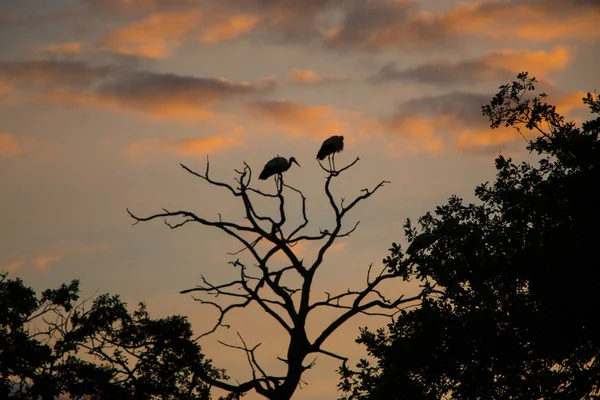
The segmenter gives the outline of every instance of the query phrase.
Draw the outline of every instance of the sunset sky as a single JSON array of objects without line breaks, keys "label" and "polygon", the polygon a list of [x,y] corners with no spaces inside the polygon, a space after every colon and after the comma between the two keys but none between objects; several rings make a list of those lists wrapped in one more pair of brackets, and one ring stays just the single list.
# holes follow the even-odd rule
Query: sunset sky
[{"label": "sunset sky", "polygon": [[[240,221],[242,203],[180,169],[180,162],[202,173],[209,154],[213,178],[231,183],[245,160],[257,174],[273,156],[295,157],[301,165],[286,172],[286,182],[302,190],[308,198],[309,234],[330,227],[334,221],[323,192],[324,174],[314,157],[324,139],[337,133],[345,136],[345,149],[336,159],[338,166],[360,157],[360,163],[334,181],[335,196],[351,198],[382,180],[392,181],[348,216],[347,226],[362,221],[354,235],[336,242],[317,275],[314,295],[361,287],[369,264],[379,267],[393,241],[404,244],[402,225],[407,217],[414,220],[455,194],[472,201],[475,184],[494,179],[494,158],[497,154],[525,158],[523,139],[512,129],[490,130],[480,107],[521,71],[529,71],[559,110],[577,121],[590,115],[580,102],[585,93],[600,88],[600,0],[490,0],[484,1],[380,0],[0,0],[0,268],[40,290],[79,278],[84,296],[108,292],[121,295],[131,307],[144,300],[152,316],[188,315],[198,334],[212,327],[217,313],[178,293],[199,283],[201,274],[217,284],[232,276],[229,252],[239,251],[239,245],[218,230],[193,224],[171,231],[160,220],[133,226],[125,208],[143,216],[163,209],[192,211],[207,218]],[[238,330],[251,345],[263,342],[258,355],[267,369],[281,375],[284,365],[274,357],[284,354],[285,334],[270,320],[251,310],[230,315],[231,328],[201,341],[205,353],[239,382],[251,375],[243,354],[217,344],[216,338],[236,344]],[[338,362],[321,355],[294,399],[335,399]],[[325,347],[356,359],[365,354],[354,342],[360,326],[382,327],[386,319],[361,319],[348,324]],[[314,244],[295,248],[307,260],[314,259]],[[326,314],[309,322],[315,333],[332,315]],[[273,180],[253,182],[259,190],[274,191]]]}]

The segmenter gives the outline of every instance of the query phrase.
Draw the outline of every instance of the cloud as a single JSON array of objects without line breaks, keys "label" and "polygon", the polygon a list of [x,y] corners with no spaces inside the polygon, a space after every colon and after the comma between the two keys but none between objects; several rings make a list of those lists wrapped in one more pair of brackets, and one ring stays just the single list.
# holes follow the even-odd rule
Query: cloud
[{"label": "cloud", "polygon": [[219,4],[222,10],[233,13],[260,15],[260,21],[251,32],[262,41],[277,42],[287,42],[285,43],[304,41],[318,38],[321,34],[322,27],[329,21],[328,11],[345,2],[337,0],[305,0],[301,1],[275,0],[266,1],[262,0],[214,0],[208,2],[213,6]]},{"label": "cloud", "polygon": [[401,116],[420,115],[432,116],[433,115],[449,115],[456,116],[462,120],[467,120],[471,121],[478,126],[487,125],[487,120],[481,113],[481,106],[488,103],[494,95],[457,91],[440,95],[432,96],[428,96],[412,99],[404,103],[400,108],[401,112],[397,115]]},{"label": "cloud", "polygon": [[489,53],[481,59],[488,65],[496,65],[516,73],[523,71],[528,71],[535,75],[546,75],[552,72],[564,70],[568,65],[571,60],[571,55],[567,49],[563,46],[558,46],[550,51],[527,51],[501,50]]},{"label": "cloud", "polygon": [[440,13],[424,12],[416,0],[373,0],[355,2],[347,11],[341,25],[331,29],[324,38],[324,43],[331,47],[352,47],[366,49],[378,49],[384,47],[394,47],[415,48],[438,44],[451,40],[468,37],[476,38],[485,37],[499,40],[514,39],[525,39],[535,41],[545,41],[557,39],[585,39],[592,40],[600,37],[600,31],[597,27],[597,21],[600,16],[600,3],[589,1],[566,2],[555,0],[540,0],[520,1],[494,0],[459,3],[456,7]]},{"label": "cloud", "polygon": [[33,263],[38,270],[42,271],[46,270],[49,265],[58,261],[62,259],[62,257],[57,255],[44,255],[34,259]]},{"label": "cloud", "polygon": [[90,66],[84,62],[80,61],[56,60],[31,60],[29,61],[10,61],[0,62],[0,82],[8,83],[14,86],[19,85],[24,87],[41,86],[55,87],[57,86],[78,87],[90,85],[95,80],[105,77],[108,73],[108,68],[104,67],[99,68]]},{"label": "cloud", "polygon": [[0,132],[0,159],[5,158],[28,156],[35,156],[37,161],[49,161],[53,159],[55,155],[54,148],[50,143],[46,143],[36,138],[17,135],[5,132]]},{"label": "cloud", "polygon": [[[323,244],[319,242],[307,241],[301,241],[294,244],[293,251],[298,258],[303,259],[306,263],[313,262],[313,259]],[[279,251],[269,260],[274,264],[278,265],[273,267],[276,268],[289,264],[289,260],[283,251]],[[334,242],[329,249],[330,253],[343,251],[347,248],[348,242]],[[266,247],[262,248],[263,244],[258,244],[259,251],[267,251],[271,249],[271,247]]]},{"label": "cloud", "polygon": [[306,69],[307,70],[299,69],[293,69],[288,72],[287,76],[289,81],[301,84],[318,84],[341,83],[349,82],[349,78],[346,77],[333,75],[329,76],[322,76],[318,75],[315,71]]},{"label": "cloud", "polygon": [[71,55],[80,53],[82,49],[82,44],[78,42],[70,42],[66,43],[62,43],[53,45],[49,45],[41,48],[40,51],[42,52],[56,54],[71,54]]},{"label": "cloud", "polygon": [[252,30],[261,20],[261,16],[252,14],[241,14],[239,15],[229,15],[223,20],[213,24],[204,29],[197,39],[202,43],[207,44],[217,44],[226,41],[236,39],[243,36]]},{"label": "cloud", "polygon": [[396,46],[417,47],[427,43],[436,42],[445,37],[446,31],[440,31],[436,26],[436,18],[427,14],[420,13],[419,6],[416,1],[404,0],[375,0],[353,2],[353,7],[347,10],[341,25],[328,31],[324,39],[327,46],[336,47],[361,47],[366,49],[387,46]]},{"label": "cloud", "polygon": [[583,98],[586,97],[587,93],[582,91],[574,91],[576,92],[564,93],[555,95],[546,101],[556,106],[556,112],[562,115],[567,115],[572,111],[578,109],[588,109],[587,105],[583,103]]},{"label": "cloud", "polygon": [[355,131],[359,128],[355,125],[362,121],[362,113],[340,110],[332,106],[312,106],[285,100],[273,100],[269,101],[255,102],[247,104],[246,110],[249,115],[258,122],[264,124],[267,129],[278,131],[282,130],[292,135],[310,137],[319,139],[342,132]]},{"label": "cloud", "polygon": [[220,78],[205,78],[141,71],[120,71],[114,68],[108,76],[83,90],[76,90],[68,88],[59,88],[40,91],[34,99],[39,102],[56,105],[65,105],[100,108],[141,113],[153,119],[177,119],[187,121],[207,121],[215,118],[215,110],[225,101],[245,96],[258,95],[271,92],[277,83],[271,78],[261,79],[253,83],[243,82],[233,82]]},{"label": "cloud", "polygon": [[134,14],[145,13],[155,11],[161,11],[188,7],[199,3],[204,0],[83,0],[88,6],[91,11],[96,12],[101,12],[127,14]]},{"label": "cloud", "polygon": [[187,158],[206,157],[206,155],[222,151],[231,148],[246,145],[243,141],[234,137],[226,137],[213,136],[213,137],[184,139],[182,140],[171,140],[159,138],[154,138],[136,142],[128,146],[126,153],[127,158],[131,161],[137,163],[147,163],[149,159],[167,154],[173,155],[182,158]]},{"label": "cloud", "polygon": [[100,42],[100,46],[118,54],[144,57],[155,59],[163,59],[169,56],[173,50],[181,45],[181,39],[195,28],[199,22],[201,16],[198,10],[188,10],[168,13],[151,13],[147,18],[120,29],[114,29],[106,33]]},{"label": "cloud", "polygon": [[[480,19],[481,23],[489,24],[484,30],[478,29],[481,33],[486,33],[490,37],[499,39],[507,36],[518,39],[525,39],[535,41],[546,41],[558,39],[569,39],[592,40],[600,38],[600,31],[597,26],[597,22],[600,17],[600,3],[586,0],[567,2],[556,0],[540,0],[525,2],[512,1],[505,4],[500,0],[496,0],[489,9],[483,5],[471,8],[472,16]],[[470,12],[465,12],[467,17]]]},{"label": "cloud", "polygon": [[[415,154],[422,152],[437,154],[446,151],[458,151],[477,154],[492,154],[524,139],[514,128],[502,126],[496,129],[491,129],[487,118],[481,114],[481,105],[488,104],[494,95],[455,91],[441,95],[413,99],[402,104],[394,114],[381,117],[378,122],[382,130],[392,134],[403,140],[388,145],[388,150],[396,154],[405,151]],[[557,106],[557,112],[568,116],[568,112],[585,108],[581,100],[585,95],[584,91],[566,93],[553,90],[546,101]],[[521,130],[524,135],[531,136],[536,132]]]},{"label": "cloud", "polygon": [[6,95],[11,93],[13,90],[13,89],[12,85],[8,84],[8,82],[1,82],[0,80],[0,96]]},{"label": "cloud", "polygon": [[24,262],[22,261],[14,261],[10,263],[5,265],[0,266],[0,271],[9,272],[15,271],[16,270],[20,268],[24,265]]},{"label": "cloud", "polygon": [[215,118],[225,102],[233,101],[238,98],[257,96],[271,93],[278,83],[272,78],[261,78],[254,82],[233,82],[223,78],[207,78],[146,71],[109,65],[96,67],[80,61],[33,60],[35,61],[0,62],[0,88],[6,88],[7,93],[23,90],[27,100],[45,104],[87,107],[140,113],[155,120],[172,119],[187,121],[208,121]]},{"label": "cloud", "polygon": [[102,85],[97,92],[102,96],[112,98],[118,98],[122,102],[133,107],[151,104],[180,103],[206,105],[211,105],[228,98],[269,91],[276,85],[273,80],[267,79],[252,83],[245,82],[235,83],[223,78],[202,78],[172,74],[168,73],[164,74],[149,72],[138,71]]},{"label": "cloud", "polygon": [[194,35],[202,44],[216,44],[246,37],[250,35],[261,41],[295,41],[318,37],[319,27],[323,20],[323,13],[337,0],[304,0],[300,2],[285,0],[179,0],[170,2],[166,0],[140,0],[136,1],[112,0],[105,2],[98,0],[87,0],[92,10],[112,13],[131,14],[151,13],[144,19],[134,22],[127,26],[109,31],[100,41],[100,45],[118,54],[138,56],[155,59],[165,59],[189,37]]},{"label": "cloud", "polygon": [[285,43],[301,42],[320,38],[322,27],[331,20],[327,12],[344,3],[337,0],[304,0],[300,1],[278,0],[205,0],[195,4],[200,4],[202,8],[203,20],[200,27],[201,33],[197,36],[200,42],[206,44],[215,44],[238,39],[250,38],[258,42]]},{"label": "cloud", "polygon": [[105,243],[92,243],[75,240],[64,240],[54,244],[40,255],[34,258],[31,262],[38,270],[45,271],[48,267],[57,262],[66,259],[76,256],[88,256],[108,249],[109,245]]},{"label": "cloud", "polygon": [[544,76],[552,72],[559,71],[566,68],[571,58],[569,53],[565,47],[559,46],[550,51],[530,51],[502,50],[490,52],[480,57],[453,62],[439,60],[425,63],[402,70],[397,67],[395,63],[386,64],[369,80],[374,83],[385,83],[397,80],[415,81],[423,83],[442,85],[451,85],[473,83],[484,81],[506,81],[512,79],[518,72],[527,71],[536,76]]},{"label": "cloud", "polygon": [[401,105],[396,113],[383,117],[379,121],[383,129],[403,139],[402,143],[393,143],[388,146],[388,150],[395,153],[402,151],[407,151],[414,154],[422,152],[437,154],[449,150],[460,150],[470,152],[495,152],[498,147],[519,139],[519,135],[512,130],[506,128],[491,130],[486,118],[481,114],[481,105],[488,103],[493,96],[466,92],[452,92],[447,94],[413,99]]},{"label": "cloud", "polygon": [[597,39],[600,35],[595,23],[600,15],[600,7],[591,1],[533,0],[526,1],[506,0],[493,0],[470,2],[457,2],[457,6],[442,12],[430,12],[423,9],[418,0],[304,0],[300,1],[280,0],[179,0],[170,2],[166,0],[87,0],[94,10],[131,14],[150,13],[149,17],[124,28],[112,31],[105,39],[105,44],[121,54],[130,54],[153,58],[165,58],[190,35],[197,37],[202,44],[214,44],[246,38],[259,42],[292,43],[313,41],[333,48],[376,49],[387,47],[419,48],[462,39],[485,37],[498,40],[523,39],[541,42],[558,39]]},{"label": "cloud", "polygon": [[0,132],[0,157],[8,157],[20,155],[24,152],[14,136],[8,133],[4,133]]}]

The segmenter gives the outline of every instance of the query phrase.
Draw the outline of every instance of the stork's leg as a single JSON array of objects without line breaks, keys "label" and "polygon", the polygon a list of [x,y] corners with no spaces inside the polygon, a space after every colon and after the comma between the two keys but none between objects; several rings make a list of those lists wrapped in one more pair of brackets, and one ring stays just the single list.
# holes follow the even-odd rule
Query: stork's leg
[{"label": "stork's leg", "polygon": [[333,168],[334,172],[336,170],[335,163],[335,153],[332,154],[332,160]]},{"label": "stork's leg", "polygon": [[332,170],[332,168],[331,155],[328,155],[327,157],[328,159],[330,173]]}]

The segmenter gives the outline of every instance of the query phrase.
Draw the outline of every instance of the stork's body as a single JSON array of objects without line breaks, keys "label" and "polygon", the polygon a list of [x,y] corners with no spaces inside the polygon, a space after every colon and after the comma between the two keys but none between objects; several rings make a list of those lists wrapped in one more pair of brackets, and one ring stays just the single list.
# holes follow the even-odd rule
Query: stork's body
[{"label": "stork's body", "polygon": [[290,157],[289,162],[286,158],[278,156],[272,159],[268,162],[263,169],[259,177],[260,180],[265,180],[272,176],[277,174],[281,174],[286,171],[291,167],[292,163],[296,163],[300,168],[300,166],[294,157]]},{"label": "stork's body", "polygon": [[[340,135],[337,136],[333,136],[324,141],[317,155],[317,160],[322,160],[328,157],[330,165],[330,170],[331,170],[335,170],[334,157],[336,152],[342,152],[344,145],[343,141],[344,137]],[[333,169],[332,168],[332,162],[333,164]]]},{"label": "stork's body", "polygon": [[407,249],[405,253],[411,255],[419,251],[427,248],[433,244],[438,238],[436,234],[426,232],[416,236]]}]

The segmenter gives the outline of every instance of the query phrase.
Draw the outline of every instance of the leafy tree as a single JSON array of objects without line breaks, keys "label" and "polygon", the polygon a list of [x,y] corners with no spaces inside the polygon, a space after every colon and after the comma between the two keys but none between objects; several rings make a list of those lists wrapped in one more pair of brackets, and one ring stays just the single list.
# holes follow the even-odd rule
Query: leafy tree
[{"label": "leafy tree", "polygon": [[204,379],[225,378],[223,371],[213,368],[209,360],[205,359],[200,347],[194,339],[190,325],[185,317],[175,316],[162,319],[151,319],[143,304],[131,314],[118,296],[102,295],[94,299],[88,311],[84,303],[74,304],[79,298],[79,282],[75,280],[57,289],[44,291],[39,299],[34,291],[18,279],[8,279],[8,274],[0,274],[0,382],[0,399],[54,399],[61,394],[73,399],[209,399],[209,386]]},{"label": "leafy tree", "polygon": [[[557,113],[555,107],[545,102],[545,93],[533,97],[528,93],[535,90],[535,79],[522,72],[514,83],[502,86],[489,105],[483,106],[483,113],[490,118],[492,129],[502,125],[535,132],[538,137],[528,142],[527,149],[540,155],[538,164],[516,163],[500,155],[496,160],[497,177],[495,182],[482,184],[475,189],[479,204],[466,204],[456,196],[419,219],[422,231],[434,233],[439,240],[427,251],[418,252],[406,258],[400,246],[394,243],[384,264],[408,280],[418,280],[426,290],[420,307],[402,313],[387,328],[374,331],[362,329],[358,342],[364,345],[377,364],[362,359],[356,372],[343,366],[340,387],[346,399],[579,399],[600,398],[600,302],[600,246],[598,194],[600,179],[600,101],[590,93],[582,100],[596,117],[578,126]],[[416,230],[408,219],[404,229],[409,240],[415,238]]]},{"label": "leafy tree", "polygon": [[[243,339],[241,345],[226,344],[245,352],[253,377],[245,382],[232,383],[221,379],[208,380],[209,383],[236,396],[252,391],[272,400],[289,400],[301,382],[302,374],[314,364],[306,359],[312,354],[323,354],[345,362],[347,358],[326,349],[325,342],[339,327],[357,315],[393,315],[403,306],[416,302],[421,296],[406,297],[400,294],[390,298],[381,293],[381,283],[400,278],[396,272],[373,272],[369,266],[364,288],[319,296],[313,286],[318,269],[324,264],[325,255],[337,239],[348,236],[357,229],[358,223],[345,228],[346,217],[360,202],[369,198],[387,182],[383,180],[372,189],[362,189],[362,193],[350,201],[337,201],[331,189],[332,182],[358,162],[359,158],[339,169],[321,167],[327,172],[324,188],[325,195],[331,208],[332,222],[328,227],[319,226],[318,232],[305,232],[310,228],[307,213],[307,200],[302,191],[284,182],[282,174],[275,175],[276,190],[273,194],[252,187],[252,170],[245,162],[243,170],[237,170],[236,185],[215,180],[210,174],[208,160],[205,173],[198,173],[182,165],[187,172],[211,185],[224,189],[241,202],[245,217],[242,223],[227,222],[218,213],[218,220],[207,219],[191,211],[164,211],[145,217],[138,216],[127,210],[136,223],[162,218],[167,226],[174,229],[190,224],[198,224],[219,229],[240,243],[243,249],[231,254],[236,256],[243,252],[248,255],[249,261],[237,258],[229,263],[239,274],[239,278],[221,283],[212,283],[202,276],[202,284],[181,293],[197,292],[204,296],[196,299],[217,309],[220,315],[209,334],[226,325],[223,320],[234,310],[256,305],[281,326],[289,338],[287,353],[277,358],[285,363],[284,373],[271,372],[261,366],[255,351],[258,346],[248,347]],[[338,310],[338,315],[327,322],[323,330],[312,337],[307,332],[307,318],[323,308]],[[294,246],[307,242],[318,242],[319,246],[314,261],[307,265],[295,252]],[[297,224],[288,219],[288,200],[294,197],[299,200],[301,221]],[[276,254],[283,255],[287,266],[279,267],[272,260]],[[273,212],[269,214],[259,213],[257,205],[267,208],[270,201]],[[214,300],[206,297],[211,295],[219,298]]]}]

